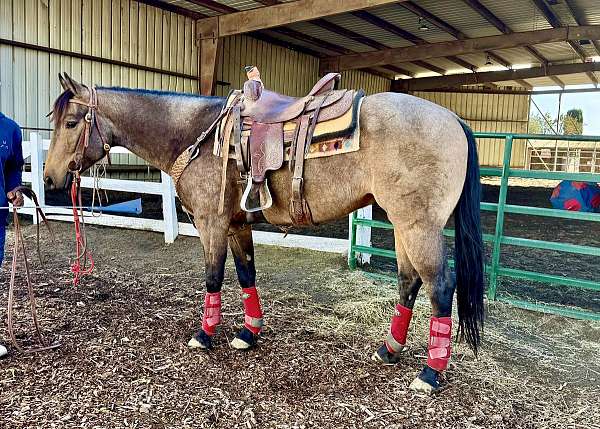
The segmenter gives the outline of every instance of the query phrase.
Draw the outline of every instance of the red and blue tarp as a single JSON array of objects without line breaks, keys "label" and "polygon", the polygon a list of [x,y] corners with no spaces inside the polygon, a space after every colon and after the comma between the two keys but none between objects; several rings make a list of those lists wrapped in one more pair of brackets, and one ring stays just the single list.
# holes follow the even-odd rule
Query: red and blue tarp
[{"label": "red and blue tarp", "polygon": [[600,187],[597,183],[587,182],[570,181],[564,180],[554,190],[550,199],[552,206],[557,209],[585,212],[593,212],[600,213]]}]

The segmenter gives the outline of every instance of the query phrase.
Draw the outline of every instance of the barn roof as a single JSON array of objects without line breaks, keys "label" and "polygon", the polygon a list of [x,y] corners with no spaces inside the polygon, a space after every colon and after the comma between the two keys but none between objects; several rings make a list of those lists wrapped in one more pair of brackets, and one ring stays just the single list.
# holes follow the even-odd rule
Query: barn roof
[{"label": "barn roof", "polygon": [[[493,82],[503,85],[514,85],[524,87],[558,85],[597,84],[600,77],[600,41],[585,38],[555,41],[472,52],[453,53],[424,59],[412,58],[408,61],[376,61],[370,66],[371,55],[355,55],[419,45],[422,52],[427,52],[435,44],[510,35],[514,33],[533,32],[541,34],[541,30],[563,29],[567,27],[578,29],[600,25],[600,6],[598,0],[415,0],[396,2],[364,10],[360,10],[253,32],[252,35],[321,57],[325,60],[353,64],[353,68],[362,68],[394,79],[413,80],[457,74],[477,75],[481,78],[477,83]],[[137,0],[142,2],[192,16],[199,19],[258,8],[264,8],[294,0]],[[484,75],[490,71],[530,69],[531,73]],[[444,78],[428,79],[434,87],[446,87]],[[552,69],[549,65],[580,64],[576,67]],[[458,86],[456,77],[452,86]],[[586,33],[596,36],[598,32]]]}]

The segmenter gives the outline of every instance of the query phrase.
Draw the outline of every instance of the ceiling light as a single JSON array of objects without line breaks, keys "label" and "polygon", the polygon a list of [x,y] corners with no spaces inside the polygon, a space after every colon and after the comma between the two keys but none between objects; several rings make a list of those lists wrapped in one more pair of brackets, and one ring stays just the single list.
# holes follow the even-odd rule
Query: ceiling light
[{"label": "ceiling light", "polygon": [[424,31],[426,31],[430,29],[428,26],[426,21],[421,17],[419,17],[419,30]]}]

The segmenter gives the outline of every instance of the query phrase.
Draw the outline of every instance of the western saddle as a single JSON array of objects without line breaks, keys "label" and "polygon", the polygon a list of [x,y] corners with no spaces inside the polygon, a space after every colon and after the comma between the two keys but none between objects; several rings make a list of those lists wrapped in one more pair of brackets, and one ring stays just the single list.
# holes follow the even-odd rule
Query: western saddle
[{"label": "western saddle", "polygon": [[[195,145],[189,148],[189,163],[195,156],[199,144],[216,128],[214,154],[223,157],[223,164],[219,213],[223,212],[227,164],[228,158],[234,158],[245,186],[240,205],[245,212],[256,212],[269,208],[273,201],[268,185],[267,172],[281,169],[287,157],[292,178],[289,211],[293,225],[309,225],[313,223],[309,205],[303,196],[304,176],[304,162],[312,143],[329,141],[351,136],[356,127],[360,102],[365,93],[361,91],[335,89],[340,79],[340,73],[329,73],[320,79],[306,96],[299,98],[291,97],[264,89],[258,69],[249,65],[246,69],[248,79],[244,84],[242,91],[232,90],[219,117],[198,139]],[[172,171],[177,170],[178,158],[171,173],[177,184],[178,176]]]}]

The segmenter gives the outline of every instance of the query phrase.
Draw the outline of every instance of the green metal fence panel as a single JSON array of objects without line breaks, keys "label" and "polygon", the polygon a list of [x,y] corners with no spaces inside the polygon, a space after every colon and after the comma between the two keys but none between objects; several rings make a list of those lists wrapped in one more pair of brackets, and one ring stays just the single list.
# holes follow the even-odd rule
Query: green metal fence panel
[{"label": "green metal fence panel", "polygon": [[[546,208],[506,204],[510,177],[558,180],[570,180],[594,182],[600,182],[600,174],[539,171],[514,169],[510,167],[513,143],[516,140],[530,139],[545,140],[600,142],[600,136],[584,136],[572,135],[564,136],[502,133],[474,133],[476,138],[504,138],[503,168],[480,168],[481,176],[500,177],[500,191],[497,203],[481,203],[481,210],[497,213],[494,234],[483,234],[483,240],[492,244],[491,263],[486,266],[486,273],[490,276],[487,294],[489,300],[496,300],[508,303],[517,307],[576,318],[600,320],[600,314],[584,310],[516,299],[497,293],[499,278],[503,277],[540,282],[559,287],[565,286],[600,292],[600,282],[596,281],[553,275],[501,266],[502,245],[507,245],[572,253],[593,256],[600,256],[600,247],[586,246],[560,242],[554,242],[506,236],[504,234],[504,221],[506,213],[569,219],[583,221],[600,222],[600,214],[568,211]],[[352,216],[352,226],[350,230],[350,245],[349,266],[353,269],[357,267],[356,253],[364,253],[391,259],[395,259],[395,251],[361,245],[356,245],[356,226],[368,226],[374,228],[392,230],[393,226],[388,222],[358,218],[355,212]],[[378,280],[395,281],[397,276],[377,273],[365,272],[367,276]],[[454,236],[453,229],[446,229],[444,235],[450,237]],[[449,261],[449,265],[453,267],[453,261]]]}]

